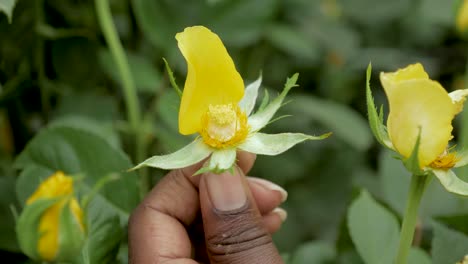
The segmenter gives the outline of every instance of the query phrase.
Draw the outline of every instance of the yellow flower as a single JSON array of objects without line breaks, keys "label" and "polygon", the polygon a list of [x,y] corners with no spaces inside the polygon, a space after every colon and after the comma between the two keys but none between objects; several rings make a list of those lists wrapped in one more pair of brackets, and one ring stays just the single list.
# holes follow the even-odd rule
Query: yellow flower
[{"label": "yellow flower", "polygon": [[457,11],[456,22],[456,26],[457,30],[461,33],[465,33],[468,28],[468,0],[462,0],[459,6]]},{"label": "yellow flower", "polygon": [[205,27],[199,26],[187,28],[183,32],[176,35],[179,47],[187,62],[188,70],[179,112],[179,129],[180,133],[185,135],[200,132],[202,128],[200,120],[205,113],[209,110],[209,106],[236,104],[242,99],[244,92],[244,83],[227,51],[218,36]]},{"label": "yellow flower", "polygon": [[[449,140],[452,138],[452,121],[456,115],[461,111],[468,91],[462,90],[449,94],[446,91],[439,83],[430,79],[421,64],[415,64],[391,73],[381,73],[380,78],[383,87],[388,98],[390,110],[387,122],[388,135],[395,150],[401,154],[404,158],[409,158],[415,146],[416,141],[420,132],[419,159],[420,168],[424,168],[434,162],[440,166],[442,164],[453,167],[454,163],[446,159],[450,158],[455,159],[455,155],[448,155],[447,149]],[[441,159],[440,163],[437,159]]]},{"label": "yellow flower", "polygon": [[187,61],[188,69],[185,85],[182,95],[179,113],[179,133],[186,135],[197,133],[200,135],[189,145],[171,154],[151,157],[134,168],[148,166],[166,169],[174,169],[191,165],[211,156],[209,161],[204,168],[198,172],[210,171],[219,172],[230,169],[235,163],[237,149],[263,155],[277,155],[297,144],[306,140],[314,140],[326,138],[329,133],[318,137],[297,133],[286,133],[271,135],[260,133],[259,130],[268,124],[281,105],[286,95],[291,88],[296,86],[297,74],[287,80],[283,92],[268,104],[253,113],[254,108],[261,82],[261,78],[250,84],[244,89],[244,83],[225,47],[219,37],[208,29],[202,26],[196,26],[187,28],[176,36],[180,50]]},{"label": "yellow flower", "polygon": [[[38,234],[35,249],[27,248],[23,248],[23,251],[34,258],[49,261],[61,259],[69,259],[70,256],[65,256],[59,255],[64,252],[68,253],[79,250],[84,234],[83,211],[77,201],[73,196],[73,179],[62,172],[58,171],[42,182],[33,194],[28,198],[24,212],[21,216],[17,228],[20,244],[30,246],[31,241],[37,236],[29,234],[35,232]],[[29,230],[37,225],[38,230]]]}]

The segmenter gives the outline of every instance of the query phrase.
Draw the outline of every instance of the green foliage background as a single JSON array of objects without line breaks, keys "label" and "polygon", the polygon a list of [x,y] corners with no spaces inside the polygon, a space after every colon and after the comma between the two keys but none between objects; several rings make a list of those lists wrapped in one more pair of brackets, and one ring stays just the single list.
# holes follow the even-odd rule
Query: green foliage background
[{"label": "green foliage background", "polygon": [[[463,87],[468,44],[454,28],[456,1],[424,0],[194,0],[111,0],[112,15],[127,56],[138,92],[143,119],[141,126],[146,156],[170,152],[186,144],[191,139],[180,136],[177,131],[178,97],[170,87],[161,57],[166,57],[175,72],[179,86],[183,84],[186,67],[173,36],[187,26],[201,24],[210,28],[221,37],[247,83],[263,72],[263,86],[273,94],[279,92],[286,78],[296,72],[300,72],[299,87],[292,91],[291,102],[279,113],[293,115],[268,126],[270,132],[293,131],[318,135],[330,131],[334,133],[330,139],[302,144],[277,157],[258,157],[252,175],[271,180],[283,186],[290,194],[284,206],[289,215],[281,230],[273,238],[289,263],[373,263],[391,249],[384,245],[371,243],[379,239],[381,227],[369,223],[380,223],[398,231],[410,178],[399,161],[379,146],[372,136],[366,120],[365,89],[365,68],[371,60],[375,72],[390,71],[420,61],[433,79],[438,79],[449,90]],[[127,119],[120,75],[101,32],[92,0],[18,0],[11,17],[0,15],[0,256],[14,263],[33,263],[18,251],[14,229],[14,211],[20,211],[25,201],[41,180],[57,170],[86,176],[80,186],[81,191],[88,190],[100,179],[112,173],[120,173],[121,179],[106,186],[92,202],[88,221],[91,239],[85,250],[91,263],[127,263],[126,227],[129,214],[141,198],[138,172],[121,173],[142,160],[136,160],[134,138]],[[418,242],[423,250],[412,253],[415,263],[427,263],[428,255],[437,263],[454,263],[468,253],[468,201],[447,193],[434,181],[423,199]],[[370,233],[363,238],[376,248],[353,246],[349,229]],[[387,103],[376,74],[371,82],[377,106]],[[468,122],[458,118],[455,125],[455,136],[461,146],[468,140],[460,128]],[[153,185],[164,175],[164,171],[150,170]],[[16,2],[1,0],[0,11],[9,14],[8,4]],[[349,206],[355,198],[354,211],[347,216]]]}]

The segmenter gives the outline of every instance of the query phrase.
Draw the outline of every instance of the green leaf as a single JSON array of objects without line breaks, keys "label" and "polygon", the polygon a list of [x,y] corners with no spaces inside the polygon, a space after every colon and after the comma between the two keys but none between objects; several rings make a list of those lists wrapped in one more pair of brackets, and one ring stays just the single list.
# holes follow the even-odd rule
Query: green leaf
[{"label": "green leaf", "polygon": [[60,214],[58,230],[59,230],[58,235],[59,250],[58,250],[56,258],[57,261],[66,261],[70,262],[74,260],[78,257],[81,252],[85,239],[85,231],[78,220],[76,215],[72,212],[70,199],[61,210]]},{"label": "green leaf", "polygon": [[64,127],[42,129],[40,133],[31,140],[15,162],[16,168],[22,169],[16,188],[19,202],[23,203],[29,197],[39,184],[43,180],[54,172],[60,170],[69,175],[78,174],[85,174],[83,185],[92,186],[102,178],[111,173],[121,174],[119,180],[114,181],[105,186],[100,192],[112,208],[124,218],[135,208],[139,201],[138,182],[136,173],[125,173],[132,165],[127,156],[121,151],[113,147],[100,137],[86,131],[74,128]]},{"label": "green leaf", "polygon": [[171,154],[151,157],[131,169],[135,170],[145,166],[164,169],[173,169],[186,167],[194,164],[204,159],[210,155],[212,151],[209,147],[204,144],[202,140],[198,139],[188,145]]},{"label": "green leaf", "polygon": [[65,115],[53,120],[49,125],[49,127],[69,127],[88,131],[99,136],[113,146],[117,148],[120,147],[120,141],[119,136],[115,129],[114,125],[110,122],[100,122],[87,116],[73,115]]},{"label": "green leaf", "polygon": [[[219,35],[224,42],[232,46],[243,47],[251,45],[260,40],[267,26],[281,7],[280,2],[276,0],[258,0],[254,1],[248,0],[239,0],[235,1],[227,1],[224,3],[216,6],[216,8],[206,9],[199,13],[205,17],[199,18],[202,20],[206,20],[206,25]],[[251,11],[255,9],[255,13]]]},{"label": "green leaf", "polygon": [[[366,26],[382,26],[400,18],[410,10],[410,1],[397,1],[375,0],[340,0],[338,2],[344,15],[350,19]],[[368,8],[371,6],[373,7],[372,9]]]},{"label": "green leaf", "polygon": [[418,136],[415,143],[412,151],[410,157],[407,157],[409,158],[403,160],[403,163],[408,170],[409,171],[413,174],[416,175],[422,175],[426,173],[427,172],[422,171],[419,165],[419,150],[421,134],[421,127],[419,130]]},{"label": "green leaf", "polygon": [[304,60],[310,64],[314,64],[318,63],[322,56],[322,50],[318,43],[319,42],[311,42],[303,32],[299,31],[297,26],[290,25],[292,26],[278,24],[270,26],[266,31],[266,37],[274,46],[288,54]]},{"label": "green leaf", "polygon": [[349,231],[353,242],[357,250],[363,259],[367,264],[384,263],[391,264],[396,253],[396,249],[399,238],[399,226],[396,217],[373,199],[367,191],[362,191],[359,197],[353,201],[349,209],[347,219]]},{"label": "green leaf", "polygon": [[165,51],[169,49],[171,45],[176,45],[174,39],[175,34],[179,29],[178,25],[180,21],[171,18],[172,9],[164,3],[159,1],[140,0],[136,0],[131,2],[134,13],[139,27],[147,39],[156,47]]},{"label": "green leaf", "polygon": [[19,245],[23,253],[24,253],[31,258],[38,260],[39,256],[37,250],[37,243],[40,237],[39,226],[40,219],[45,210],[46,210],[52,206],[56,203],[58,199],[38,199],[24,208],[18,219],[16,227],[16,231]]},{"label": "green leaf", "polygon": [[304,141],[309,140],[320,140],[329,137],[332,133],[327,133],[320,136],[312,136],[304,134],[298,133],[287,133],[273,134],[255,133],[248,137],[245,142],[241,144],[238,148],[245,151],[257,154],[264,155],[277,155],[286,151],[295,145]]},{"label": "green leaf", "polygon": [[430,257],[426,252],[419,248],[414,248],[414,247],[410,249],[410,250],[408,258],[408,263],[421,264],[433,264],[433,263]]},{"label": "green leaf", "polygon": [[450,169],[446,170],[437,170],[433,169],[432,172],[439,180],[443,187],[449,192],[460,195],[464,196],[468,196],[468,183],[463,181],[457,177],[457,175],[451,170]]},{"label": "green leaf", "polygon": [[281,106],[287,94],[293,87],[299,86],[296,84],[299,74],[297,73],[292,76],[292,77],[287,79],[282,93],[263,109],[257,112],[250,117],[249,117],[248,121],[251,131],[257,131],[259,130],[268,124],[274,115]]},{"label": "green leaf", "polygon": [[441,264],[454,263],[462,260],[464,256],[468,254],[468,236],[460,232],[451,229],[437,222],[433,222],[432,225],[434,229],[434,237],[432,241],[432,250],[433,264]]},{"label": "green leaf", "polygon": [[96,263],[103,264],[111,264],[116,263],[115,258],[126,229],[122,229],[122,224],[118,216],[112,208],[108,206],[104,199],[98,196],[96,196],[90,203],[87,209],[87,219],[88,237],[83,248],[81,256],[79,260],[79,264],[92,264]]},{"label": "green leaf", "polygon": [[1,12],[5,13],[8,19],[8,22],[11,23],[12,18],[13,10],[16,4],[17,0],[1,0],[0,3],[0,12]]},{"label": "green leaf", "polygon": [[327,242],[321,241],[314,241],[312,242],[308,242],[302,245],[296,250],[291,258],[290,264],[308,264],[312,263],[317,264],[324,264],[331,263],[335,258],[337,254],[335,247],[331,244]]},{"label": "green leaf", "polygon": [[54,112],[56,116],[76,116],[78,115],[88,117],[89,119],[106,122],[115,122],[115,120],[119,118],[118,113],[118,107],[115,98],[94,93],[95,92],[87,93],[76,93],[74,92],[61,97],[57,107]]},{"label": "green leaf", "polygon": [[240,102],[239,101],[239,106],[245,113],[248,117],[251,114],[254,108],[258,94],[259,87],[261,86],[262,80],[262,76],[260,73],[260,76],[253,82],[248,85],[245,89],[244,95]]},{"label": "green leaf", "polygon": [[367,150],[372,145],[373,141],[372,137],[365,119],[355,110],[347,106],[328,100],[312,96],[291,96],[290,98],[292,102],[284,107],[292,111],[293,118],[298,118],[305,119],[301,115],[305,115],[308,119],[315,120],[322,124],[328,129],[333,132],[333,135],[340,139],[355,149],[361,151]]},{"label": "green leaf", "polygon": [[[162,77],[161,74],[148,58],[142,55],[134,53],[127,53],[128,61],[132,76],[133,76],[135,84],[139,91],[148,93],[153,94],[160,89]],[[116,82],[121,83],[122,79],[121,78],[116,64],[109,50],[101,50],[98,55],[99,55],[99,61],[104,71]]]},{"label": "green leaf", "polygon": [[385,125],[382,122],[383,115],[382,110],[384,108],[381,108],[381,112],[382,113],[378,114],[374,102],[370,85],[370,81],[372,69],[372,65],[369,63],[366,74],[366,97],[368,117],[369,124],[372,132],[379,143],[384,146],[388,148],[392,149],[392,145],[388,137]]},{"label": "green leaf", "polygon": [[155,132],[154,136],[158,138],[164,152],[169,153],[174,152],[192,142],[196,138],[194,137],[181,135],[178,130],[178,113],[180,102],[180,98],[173,89],[165,89],[157,101],[157,115],[156,120],[152,119],[149,121],[153,126]]},{"label": "green leaf", "polygon": [[169,77],[170,82],[172,87],[177,93],[180,96],[178,97],[182,97],[182,91],[177,84],[172,70],[169,65],[166,59],[164,57],[163,59],[167,73]]}]

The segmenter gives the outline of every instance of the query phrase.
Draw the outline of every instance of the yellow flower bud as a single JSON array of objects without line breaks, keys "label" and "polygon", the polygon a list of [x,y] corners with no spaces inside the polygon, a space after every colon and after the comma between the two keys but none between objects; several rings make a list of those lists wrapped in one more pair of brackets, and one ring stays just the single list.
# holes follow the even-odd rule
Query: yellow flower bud
[{"label": "yellow flower bud", "polygon": [[35,192],[30,196],[23,211],[18,220],[17,227],[17,233],[20,246],[24,253],[34,259],[49,261],[64,261],[73,259],[80,251],[85,237],[85,229],[83,221],[83,211],[73,194],[73,179],[59,171],[52,175],[39,185]]},{"label": "yellow flower bud", "polygon": [[459,32],[463,34],[466,33],[466,32],[468,28],[468,0],[461,0],[460,3],[459,7],[457,11],[456,20],[456,27]]},{"label": "yellow flower bud", "polygon": [[420,169],[429,166],[445,169],[452,167],[456,161],[456,155],[447,153],[448,143],[452,136],[452,120],[462,109],[465,98],[468,94],[468,90],[458,90],[449,94],[438,82],[431,80],[422,65],[418,63],[391,73],[381,73],[380,79],[388,99],[390,107],[390,111],[387,122],[388,134],[395,150],[406,158],[410,157],[420,132],[420,141],[418,157]]}]

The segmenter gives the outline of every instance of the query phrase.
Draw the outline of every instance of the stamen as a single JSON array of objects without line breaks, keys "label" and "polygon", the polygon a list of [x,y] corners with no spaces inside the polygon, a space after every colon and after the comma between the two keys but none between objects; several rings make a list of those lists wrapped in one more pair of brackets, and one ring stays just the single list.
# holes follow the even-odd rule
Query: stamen
[{"label": "stamen", "polygon": [[237,105],[227,104],[223,105],[209,105],[208,109],[202,119],[202,129],[200,133],[205,143],[210,146],[216,148],[225,148],[231,146],[237,145],[246,139],[248,133],[247,116],[240,109]]},{"label": "stamen", "polygon": [[455,166],[456,162],[459,161],[459,157],[458,157],[456,152],[450,152],[446,150],[435,160],[429,165],[430,167],[438,169],[449,169]]}]

